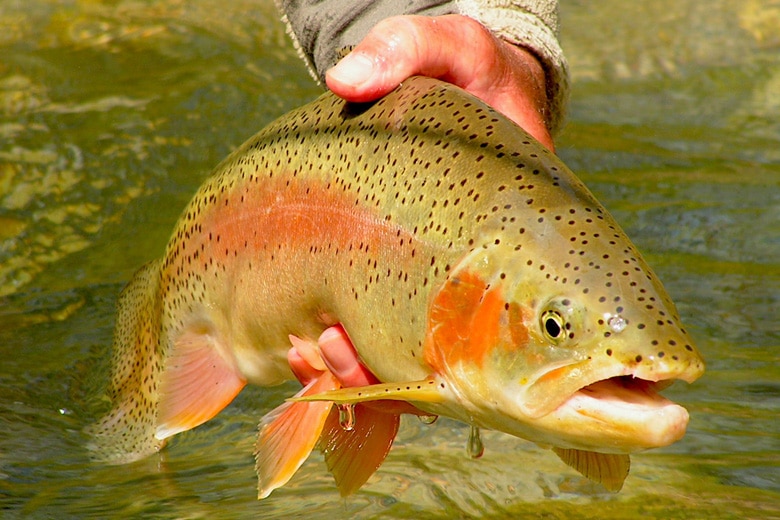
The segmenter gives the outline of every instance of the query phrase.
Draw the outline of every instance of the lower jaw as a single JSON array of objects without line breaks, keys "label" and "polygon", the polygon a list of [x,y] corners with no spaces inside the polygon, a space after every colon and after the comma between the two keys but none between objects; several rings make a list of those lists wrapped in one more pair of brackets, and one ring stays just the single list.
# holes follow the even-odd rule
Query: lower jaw
[{"label": "lower jaw", "polygon": [[623,376],[600,381],[587,386],[577,392],[553,412],[538,420],[540,426],[556,430],[563,447],[610,453],[628,453],[666,446],[680,439],[685,433],[689,418],[687,410],[658,394],[657,390],[667,387],[671,382],[656,383]]},{"label": "lower jaw", "polygon": [[670,385],[671,381],[653,382],[626,376],[616,376],[587,385],[576,392],[550,412],[536,416],[525,414],[522,406],[512,401],[485,402],[483,393],[462,395],[456,406],[439,405],[423,407],[432,413],[458,418],[464,422],[499,431],[534,442],[545,447],[556,447],[617,454],[627,454],[668,445],[680,439],[685,433],[689,417],[685,409],[658,394],[660,390]]}]

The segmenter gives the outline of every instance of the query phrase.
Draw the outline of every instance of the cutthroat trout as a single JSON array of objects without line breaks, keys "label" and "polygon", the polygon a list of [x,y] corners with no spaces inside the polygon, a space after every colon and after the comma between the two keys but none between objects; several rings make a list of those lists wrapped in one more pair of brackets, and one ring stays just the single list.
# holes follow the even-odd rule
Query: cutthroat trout
[{"label": "cutthroat trout", "polygon": [[[287,358],[291,336],[314,345],[325,328],[341,324],[361,359],[382,383],[358,388],[343,388],[327,369],[293,398],[262,418],[256,448],[260,498],[286,482],[318,443],[343,495],[358,489],[382,462],[398,429],[398,415],[369,401],[404,400],[428,414],[449,416],[475,426],[499,430],[552,448],[569,466],[617,491],[629,472],[629,453],[670,444],[683,436],[689,419],[686,410],[657,394],[674,379],[693,382],[705,368],[666,291],[616,222],[562,162],[506,118],[454,86],[418,76],[373,104],[351,105],[329,93],[269,125],[223,161],[184,210],[163,257],[140,269],[119,299],[109,397],[114,409],[92,428],[100,456],[114,463],[128,462],[160,450],[166,438],[207,421],[228,404],[246,384],[275,385],[293,377]],[[339,414],[355,415],[347,428]]]}]

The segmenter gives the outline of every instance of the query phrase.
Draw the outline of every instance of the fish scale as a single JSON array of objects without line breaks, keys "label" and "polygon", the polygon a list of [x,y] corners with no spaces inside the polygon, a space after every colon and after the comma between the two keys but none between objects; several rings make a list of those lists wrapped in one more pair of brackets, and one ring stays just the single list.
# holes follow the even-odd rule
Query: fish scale
[{"label": "fish scale", "polygon": [[[292,377],[287,358],[290,334],[313,343],[328,326],[343,325],[363,362],[383,382],[434,381],[435,394],[382,387],[382,396],[406,400],[427,413],[445,415],[563,449],[622,454],[674,441],[684,432],[687,413],[662,409],[670,427],[641,438],[607,411],[618,426],[609,435],[565,415],[569,401],[610,392],[629,395],[624,376],[649,382],[627,397],[639,403],[656,381],[697,379],[704,366],[662,285],[611,216],[559,159],[500,114],[453,86],[425,78],[414,78],[374,104],[350,105],[330,94],[277,120],[239,148],[217,167],[184,211],[161,262],[149,265],[122,295],[115,337],[115,365],[110,392],[116,409],[94,428],[101,451],[114,461],[131,460],[160,449],[165,437],[200,424],[217,413],[247,382],[272,386]],[[590,477],[598,458],[566,455],[560,457]],[[262,422],[257,459],[263,460],[263,427],[286,418],[283,411]],[[351,403],[373,398],[347,390],[332,389]],[[337,399],[327,390],[314,400]]]}]

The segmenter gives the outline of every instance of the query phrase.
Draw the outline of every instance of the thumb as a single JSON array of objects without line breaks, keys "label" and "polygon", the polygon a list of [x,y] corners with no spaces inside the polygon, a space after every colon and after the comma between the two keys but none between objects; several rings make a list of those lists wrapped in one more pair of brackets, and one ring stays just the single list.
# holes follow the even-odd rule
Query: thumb
[{"label": "thumb", "polygon": [[[453,47],[441,44],[467,29],[454,24],[446,17],[435,18],[423,16],[398,16],[385,19],[376,25],[352,52],[326,73],[326,83],[334,93],[351,101],[364,102],[383,96],[409,77],[415,75],[422,75],[444,79],[456,63]],[[481,26],[478,22],[459,16],[471,25]]]},{"label": "thumb", "polygon": [[448,15],[440,17],[401,16],[385,19],[375,26],[354,50],[326,73],[326,84],[337,95],[352,102],[368,102],[387,94],[410,76],[421,75],[440,79],[463,88],[514,121],[549,148],[554,149],[544,116],[547,105],[544,71],[535,57],[525,50],[501,41],[479,22],[461,15]]}]

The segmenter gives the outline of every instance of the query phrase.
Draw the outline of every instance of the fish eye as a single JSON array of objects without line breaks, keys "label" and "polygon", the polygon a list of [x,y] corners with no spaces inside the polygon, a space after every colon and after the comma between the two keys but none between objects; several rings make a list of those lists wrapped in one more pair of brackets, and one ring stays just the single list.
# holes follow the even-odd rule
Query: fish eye
[{"label": "fish eye", "polygon": [[561,314],[555,310],[546,310],[541,317],[541,327],[547,339],[554,341],[558,341],[565,336],[564,327],[564,320]]}]

